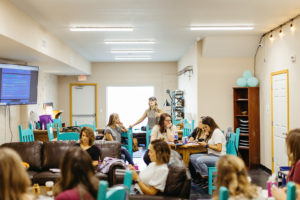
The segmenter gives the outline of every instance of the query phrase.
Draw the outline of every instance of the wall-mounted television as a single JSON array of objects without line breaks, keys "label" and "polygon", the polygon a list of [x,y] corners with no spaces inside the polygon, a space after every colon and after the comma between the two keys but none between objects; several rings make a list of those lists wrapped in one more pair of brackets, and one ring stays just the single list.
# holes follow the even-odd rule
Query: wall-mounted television
[{"label": "wall-mounted television", "polygon": [[36,104],[37,102],[38,75],[39,68],[35,66],[16,65],[12,64],[0,64],[0,105],[17,105],[32,104]]}]

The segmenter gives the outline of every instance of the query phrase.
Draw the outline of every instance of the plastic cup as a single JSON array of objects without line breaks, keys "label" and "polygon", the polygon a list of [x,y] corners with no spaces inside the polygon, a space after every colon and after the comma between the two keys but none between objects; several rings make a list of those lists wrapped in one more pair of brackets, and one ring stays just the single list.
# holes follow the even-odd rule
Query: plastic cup
[{"label": "plastic cup", "polygon": [[48,196],[53,196],[53,190],[54,182],[52,181],[47,181],[45,184],[46,188],[46,192]]}]

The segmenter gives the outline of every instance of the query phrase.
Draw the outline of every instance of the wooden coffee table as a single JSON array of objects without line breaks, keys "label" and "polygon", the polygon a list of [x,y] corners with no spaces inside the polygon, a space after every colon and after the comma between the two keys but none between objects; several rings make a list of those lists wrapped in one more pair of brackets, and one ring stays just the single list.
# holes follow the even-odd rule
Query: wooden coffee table
[{"label": "wooden coffee table", "polygon": [[187,168],[190,160],[190,155],[194,153],[202,153],[207,152],[207,150],[206,148],[199,145],[200,144],[193,143],[190,143],[182,145],[169,144],[172,149],[176,151],[180,154],[181,154],[184,162],[186,166]]}]

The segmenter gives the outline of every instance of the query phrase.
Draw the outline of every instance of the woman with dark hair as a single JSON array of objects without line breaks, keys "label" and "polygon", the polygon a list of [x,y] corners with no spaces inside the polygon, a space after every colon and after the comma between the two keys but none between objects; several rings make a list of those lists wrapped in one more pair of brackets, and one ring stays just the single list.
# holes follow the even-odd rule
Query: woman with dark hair
[{"label": "woman with dark hair", "polygon": [[206,132],[204,131],[202,121],[204,117],[200,117],[200,119],[198,123],[198,126],[194,129],[189,137],[189,140],[187,141],[192,142],[205,141],[206,137]]},{"label": "woman with dark hair", "polygon": [[92,160],[86,151],[85,151],[80,148],[76,147],[72,147],[66,151],[61,162],[60,167],[61,173],[59,181],[55,184],[54,191],[55,200],[65,200],[69,199],[76,200],[92,200],[97,198],[97,194],[99,179],[95,177],[95,172],[92,164]]},{"label": "woman with dark hair", "polygon": [[138,124],[145,120],[147,117],[148,121],[149,129],[151,129],[155,126],[154,125],[158,123],[160,115],[162,114],[162,110],[158,108],[157,100],[156,97],[150,97],[149,100],[149,107],[144,113],[140,119],[138,119],[138,121],[128,127],[133,127]]},{"label": "woman with dark hair", "polygon": [[[151,132],[151,137],[150,141],[152,141],[158,139],[162,139],[166,142],[174,142],[174,135],[176,130],[176,126],[172,124],[172,120],[170,115],[166,113],[162,113],[164,114],[161,114],[158,124],[154,126]],[[151,162],[148,153],[149,150],[147,150],[144,155],[144,160],[147,165]]]},{"label": "woman with dark hair", "polygon": [[96,167],[98,164],[99,159],[100,161],[100,151],[97,146],[94,145],[95,138],[94,131],[89,127],[83,127],[80,132],[80,143],[75,145],[82,147],[80,148],[84,150],[90,155],[90,156],[93,162],[93,166]]},{"label": "woman with dark hair", "polygon": [[156,140],[152,140],[149,146],[149,156],[152,162],[143,170],[138,174],[133,166],[129,165],[130,170],[132,170],[133,174],[132,179],[138,183],[134,185],[137,193],[151,195],[156,195],[159,191],[163,192],[165,188],[167,178],[169,170],[167,164],[169,163],[171,151],[167,143],[163,140],[158,139]]},{"label": "woman with dark hair", "polygon": [[206,148],[207,148],[208,153],[206,154],[192,154],[190,157],[190,161],[196,172],[199,173],[202,178],[204,178],[203,185],[203,186],[207,186],[208,168],[214,166],[221,156],[226,154],[226,140],[224,135],[212,117],[207,116],[202,119],[203,128],[207,133],[208,134],[205,140],[206,141],[199,142],[197,143]]}]

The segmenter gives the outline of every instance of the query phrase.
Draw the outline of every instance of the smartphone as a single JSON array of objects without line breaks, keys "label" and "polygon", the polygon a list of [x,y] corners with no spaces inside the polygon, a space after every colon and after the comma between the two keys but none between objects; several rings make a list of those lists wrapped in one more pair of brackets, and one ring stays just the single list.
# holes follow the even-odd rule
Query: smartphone
[{"label": "smartphone", "polygon": [[199,137],[198,142],[203,142],[204,140],[204,138],[200,138]]}]

